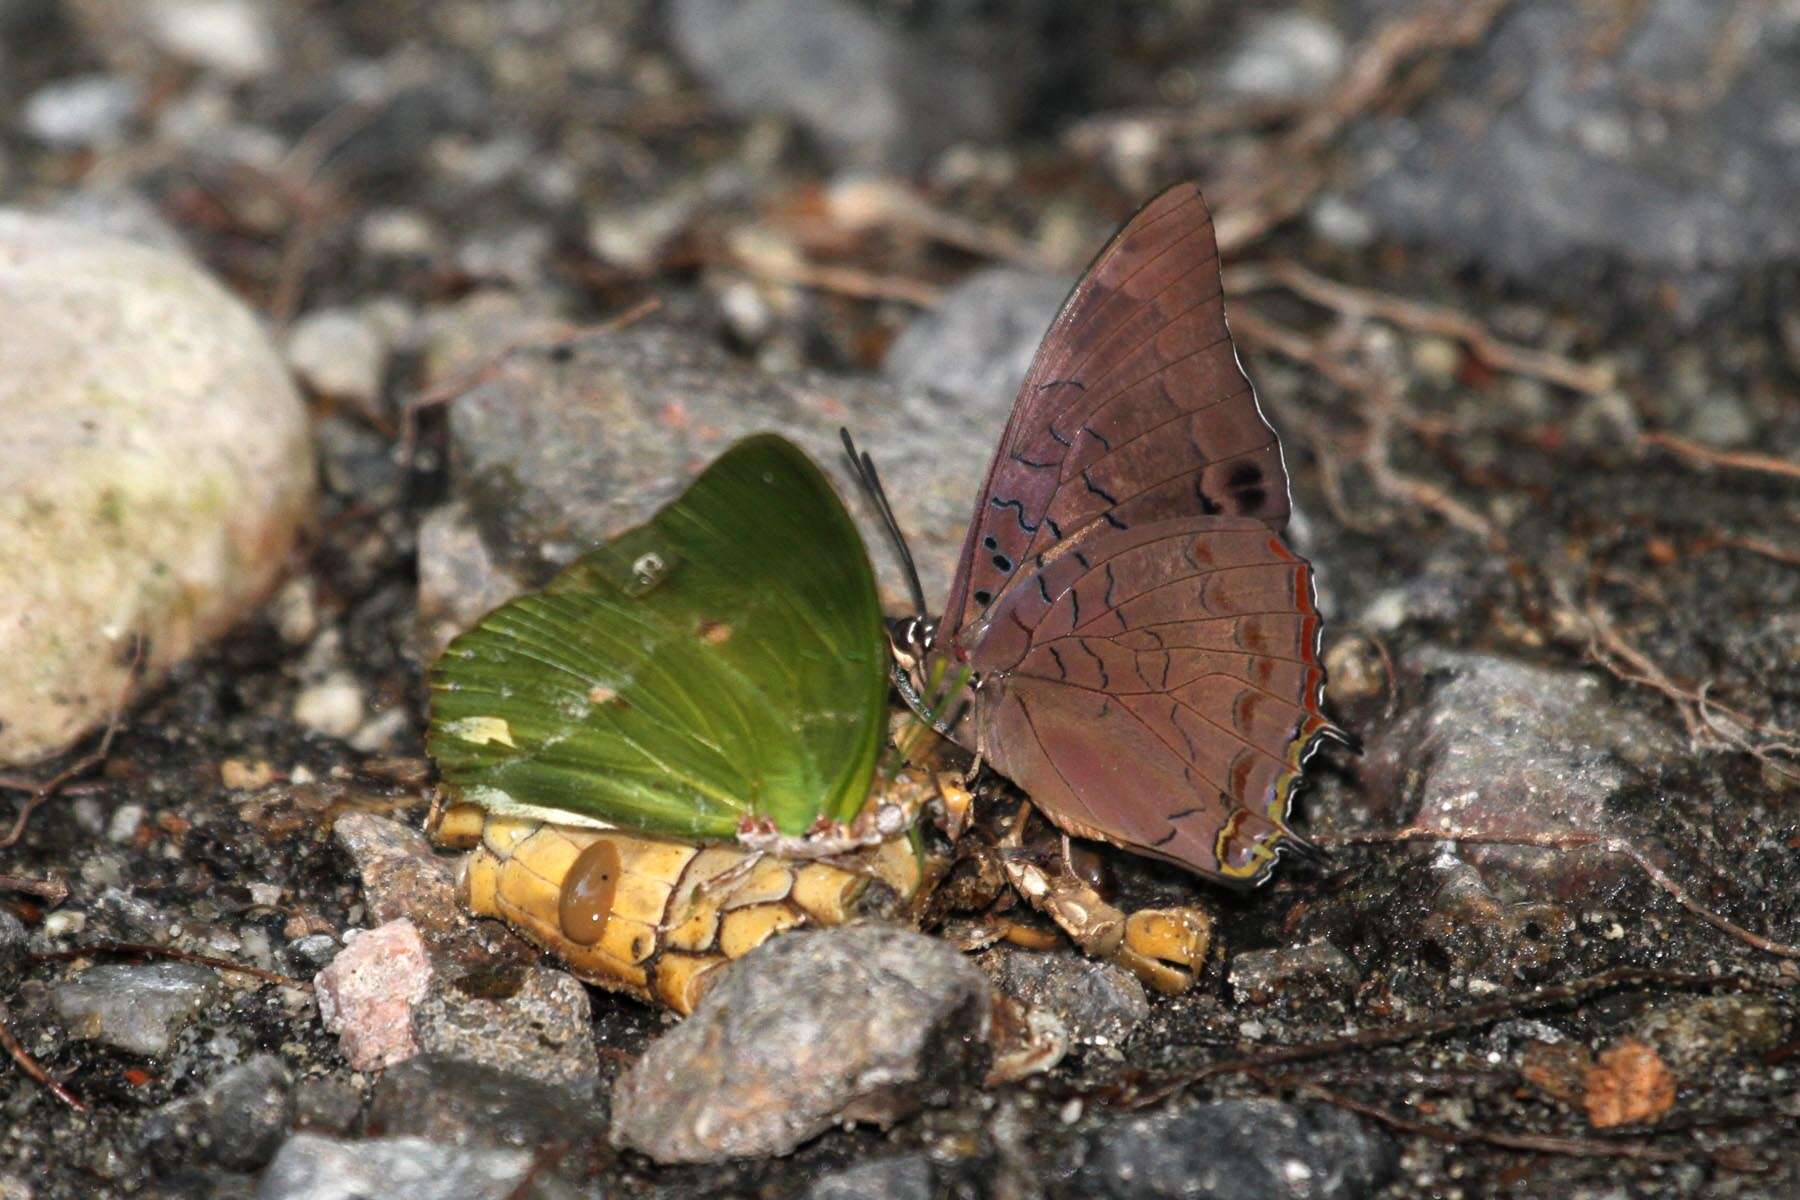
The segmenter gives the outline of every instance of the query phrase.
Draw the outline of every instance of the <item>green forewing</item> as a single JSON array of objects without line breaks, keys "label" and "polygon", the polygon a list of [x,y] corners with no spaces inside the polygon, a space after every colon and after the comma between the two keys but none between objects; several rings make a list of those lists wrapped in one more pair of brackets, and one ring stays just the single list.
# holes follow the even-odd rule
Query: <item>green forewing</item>
[{"label": "green forewing", "polygon": [[770,818],[785,834],[803,833],[820,817],[847,822],[866,800],[884,727],[887,653],[873,572],[855,524],[825,476],[799,449],[779,437],[765,434],[737,443],[656,516],[571,565],[541,592],[510,601],[450,644],[432,671],[429,749],[451,789],[461,797],[499,811],[596,822],[649,832],[728,838],[747,816]]}]

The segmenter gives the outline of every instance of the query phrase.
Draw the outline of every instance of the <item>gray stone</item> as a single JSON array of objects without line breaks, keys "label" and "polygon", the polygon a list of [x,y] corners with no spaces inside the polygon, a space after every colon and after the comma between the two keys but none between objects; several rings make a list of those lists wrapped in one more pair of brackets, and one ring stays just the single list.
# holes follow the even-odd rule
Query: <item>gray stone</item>
[{"label": "gray stone", "polygon": [[1302,945],[1243,952],[1231,960],[1229,978],[1234,994],[1241,1002],[1263,1005],[1281,1001],[1291,1003],[1317,1002],[1322,999],[1347,1000],[1360,980],[1360,971],[1352,960],[1328,940],[1317,939]]},{"label": "gray stone", "polygon": [[8,968],[14,959],[26,948],[27,934],[22,922],[9,911],[0,908],[0,969]]},{"label": "gray stone", "polygon": [[378,1137],[419,1136],[440,1144],[506,1146],[528,1149],[554,1143],[572,1143],[600,1137],[606,1126],[604,1105],[595,1103],[589,1088],[581,1093],[483,1064],[434,1054],[422,1054],[386,1071],[375,1088],[363,1130]]},{"label": "gray stone", "polygon": [[587,990],[570,974],[545,968],[532,968],[511,985],[491,989],[501,994],[473,995],[454,985],[438,985],[414,1010],[414,1028],[421,1051],[486,1065],[588,1095],[598,1084],[598,1057],[590,1025],[591,1011]]},{"label": "gray stone", "polygon": [[1088,1157],[1073,1181],[1081,1195],[1106,1200],[1346,1200],[1371,1194],[1394,1170],[1395,1154],[1390,1141],[1346,1112],[1322,1107],[1302,1107],[1271,1100],[1220,1100],[1183,1110],[1110,1120],[1088,1137]]},{"label": "gray stone", "polygon": [[1060,1019],[1071,1038],[1079,1042],[1118,1044],[1149,1016],[1149,1004],[1142,984],[1125,968],[1066,952],[1040,952],[1002,945],[983,955],[980,961],[1001,991],[1031,1006],[1050,1011]]},{"label": "gray stone", "polygon": [[[1610,832],[1606,801],[1633,780],[1636,769],[1677,752],[1674,738],[1662,727],[1607,701],[1604,683],[1594,675],[1547,669],[1497,657],[1427,648],[1402,660],[1401,669],[1410,691],[1425,698],[1371,742],[1366,771],[1367,795],[1392,797],[1390,819],[1434,829],[1495,836]],[[1590,897],[1624,871],[1618,860],[1599,851],[1469,845],[1459,852],[1490,877],[1505,878],[1564,897]]]},{"label": "gray stone", "polygon": [[367,1200],[372,1197],[405,1197],[409,1200],[507,1200],[531,1169],[532,1154],[517,1150],[445,1146],[414,1137],[347,1140],[300,1133],[287,1140],[264,1175],[257,1193],[258,1200]]},{"label": "gray stone", "polygon": [[162,1156],[179,1163],[196,1151],[211,1161],[236,1170],[255,1170],[268,1162],[280,1146],[294,1113],[287,1069],[274,1055],[259,1055],[221,1072],[198,1094],[163,1106],[145,1122],[145,1140]]},{"label": "gray stone", "polygon": [[[1792,99],[1800,90],[1800,57],[1792,54],[1796,18],[1776,5],[1739,10],[1707,0],[1653,0],[1617,26],[1614,14],[1547,0],[1512,5],[1489,36],[1457,63],[1436,96],[1412,115],[1373,122],[1361,140],[1364,201],[1389,232],[1446,246],[1547,289],[1581,287],[1595,276],[1573,268],[1578,260],[1620,264],[1693,285],[1695,300],[1705,299],[1707,274],[1723,272],[1758,274],[1800,257],[1800,230],[1790,199],[1800,192],[1800,118]],[[1716,79],[1708,79],[1724,45],[1741,36],[1742,56]],[[1389,15],[1400,9],[1392,0],[1372,0],[1361,7]],[[1606,51],[1593,51],[1602,35],[1615,39]]]},{"label": "gray stone", "polygon": [[[249,310],[185,259],[51,218],[0,211],[0,388],[7,451],[0,464],[0,762],[28,761],[62,749],[113,712],[125,691],[148,688],[201,644],[238,622],[273,586],[311,509],[315,476],[305,408]],[[144,653],[134,669],[134,647],[141,635]]]},{"label": "gray stone", "polygon": [[920,1153],[867,1162],[824,1177],[815,1182],[805,1194],[807,1200],[932,1200],[936,1193],[933,1170],[930,1159]]},{"label": "gray stone", "polygon": [[991,138],[1005,129],[1004,73],[960,55],[950,47],[914,36],[843,0],[676,0],[669,10],[670,30],[675,48],[709,86],[724,109],[743,115],[774,113],[791,118],[819,140],[838,162],[867,167],[916,168],[932,155],[960,141]]},{"label": "gray stone", "polygon": [[185,963],[162,962],[147,964],[101,964],[86,971],[77,979],[55,986],[52,1002],[64,1027],[75,1038],[98,1041],[144,1057],[165,1054],[179,1030],[208,1003],[217,990],[218,978],[214,970]]},{"label": "gray stone", "polygon": [[288,334],[286,352],[288,362],[302,382],[316,395],[350,401],[366,412],[374,409],[379,401],[390,349],[383,329],[367,314],[354,310],[333,308],[310,312],[295,322]]},{"label": "gray stone", "polygon": [[[453,568],[434,557],[421,561],[421,617],[426,629],[459,629],[487,609],[507,578],[534,587],[588,548],[648,518],[734,440],[768,430],[790,436],[832,475],[855,512],[863,510],[835,434],[845,424],[877,460],[916,556],[929,598],[945,594],[981,472],[1013,400],[1008,393],[973,401],[877,381],[809,372],[774,377],[729,356],[713,343],[647,324],[519,350],[450,406],[451,475],[461,521],[482,541],[493,575],[470,581],[466,540]],[[871,547],[886,604],[898,611],[910,604],[899,572],[878,544]],[[459,536],[442,526],[421,549],[457,544]],[[467,595],[433,591],[443,581],[470,586]]]},{"label": "gray stone", "polygon": [[362,1116],[364,1096],[362,1089],[346,1075],[307,1076],[296,1083],[293,1090],[293,1129],[335,1135],[347,1134]]},{"label": "gray stone", "polygon": [[983,1071],[993,994],[983,973],[938,939],[893,927],[869,924],[818,931],[797,931],[772,940],[737,962],[707,993],[692,1016],[657,1040],[618,1080],[613,1092],[613,1141],[663,1162],[704,1162],[782,1154],[839,1122],[891,1122]]},{"label": "gray stone", "polygon": [[1346,51],[1344,38],[1333,26],[1304,12],[1283,12],[1265,15],[1255,20],[1223,68],[1222,81],[1226,88],[1244,98],[1265,102],[1300,103],[1320,94],[1335,81],[1342,68]]},{"label": "gray stone", "polygon": [[890,348],[883,365],[888,376],[904,384],[933,389],[970,401],[993,403],[998,396],[1010,403],[1022,383],[1040,343],[1073,282],[1013,267],[996,267],[977,272],[953,288],[938,307],[915,318]]},{"label": "gray stone", "polygon": [[120,141],[125,133],[126,127],[142,101],[142,90],[134,80],[112,75],[86,75],[57,81],[36,91],[25,102],[20,120],[27,134],[58,148],[90,148]]}]

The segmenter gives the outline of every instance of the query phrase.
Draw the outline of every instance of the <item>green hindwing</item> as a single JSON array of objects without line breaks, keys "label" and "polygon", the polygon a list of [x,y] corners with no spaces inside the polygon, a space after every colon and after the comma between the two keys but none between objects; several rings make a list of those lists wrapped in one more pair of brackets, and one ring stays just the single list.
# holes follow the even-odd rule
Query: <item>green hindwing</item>
[{"label": "green hindwing", "polygon": [[802,835],[820,818],[850,821],[866,801],[885,728],[888,654],[873,571],[856,525],[824,474],[796,446],[774,435],[739,441],[655,517],[573,563],[544,589],[504,604],[450,644],[431,671],[429,750],[454,795],[496,811],[662,834],[727,839],[750,817],[768,818],[785,834]]}]

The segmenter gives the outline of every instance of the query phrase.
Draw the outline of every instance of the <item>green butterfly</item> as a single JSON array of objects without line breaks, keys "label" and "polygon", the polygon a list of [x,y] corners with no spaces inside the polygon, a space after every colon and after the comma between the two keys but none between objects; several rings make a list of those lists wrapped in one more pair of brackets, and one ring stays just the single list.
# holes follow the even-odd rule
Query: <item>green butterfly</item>
[{"label": "green butterfly", "polygon": [[866,804],[885,730],[889,654],[874,576],[858,527],[824,474],[797,447],[775,435],[759,435],[736,443],[656,516],[576,561],[540,592],[512,600],[452,642],[432,669],[429,751],[453,793],[503,815],[706,839],[730,839],[750,822],[771,822],[782,835],[802,836],[821,820],[849,823]]}]

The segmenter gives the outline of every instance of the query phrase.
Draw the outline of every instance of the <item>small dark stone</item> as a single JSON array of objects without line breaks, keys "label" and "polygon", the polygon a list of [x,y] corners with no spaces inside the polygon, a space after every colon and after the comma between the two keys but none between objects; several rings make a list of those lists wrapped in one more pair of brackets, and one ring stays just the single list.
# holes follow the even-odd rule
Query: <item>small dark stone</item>
[{"label": "small dark stone", "polygon": [[221,1073],[197,1095],[165,1105],[146,1120],[145,1141],[172,1161],[181,1159],[194,1147],[215,1163],[237,1170],[253,1170],[267,1163],[280,1145],[295,1112],[286,1068],[278,1057],[261,1054]]},{"label": "small dark stone", "polygon": [[1070,1195],[1096,1200],[1342,1200],[1368,1195],[1392,1174],[1396,1158],[1392,1142],[1351,1115],[1332,1108],[1293,1105],[1271,1100],[1221,1100],[1184,1110],[1111,1120],[1087,1138],[1087,1160],[1076,1174]]},{"label": "small dark stone", "polygon": [[591,1096],[598,1082],[598,1060],[591,1027],[591,1008],[586,988],[571,975],[546,968],[531,968],[519,981],[509,980],[492,994],[482,995],[479,989],[438,983],[414,1011],[414,1029],[421,1051],[477,1063]]},{"label": "small dark stone", "polygon": [[1316,939],[1306,944],[1243,952],[1232,958],[1228,976],[1235,996],[1242,1002],[1259,1005],[1283,1002],[1290,1004],[1348,999],[1362,976],[1355,963],[1340,949],[1326,939]]},{"label": "small dark stone", "polygon": [[376,1087],[364,1125],[366,1135],[381,1137],[414,1136],[445,1144],[534,1148],[550,1143],[579,1141],[599,1137],[605,1130],[604,1102],[596,1102],[589,1092],[581,1093],[485,1065],[425,1053],[387,1070]]},{"label": "small dark stone", "polygon": [[293,1090],[294,1102],[293,1127],[298,1130],[337,1135],[349,1132],[363,1114],[364,1091],[348,1078],[335,1075],[305,1077],[298,1081]]},{"label": "small dark stone", "polygon": [[1055,1013],[1074,1041],[1118,1044],[1148,1017],[1151,1010],[1141,982],[1124,968],[1066,952],[1039,952],[1001,945],[983,955],[980,962],[1003,992],[1022,1002]]}]

